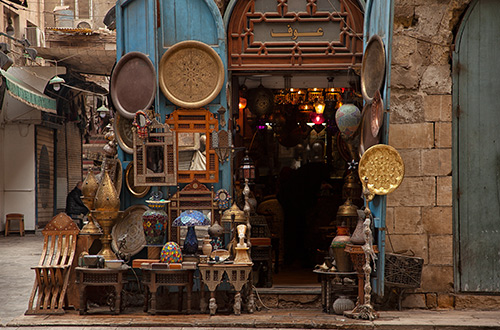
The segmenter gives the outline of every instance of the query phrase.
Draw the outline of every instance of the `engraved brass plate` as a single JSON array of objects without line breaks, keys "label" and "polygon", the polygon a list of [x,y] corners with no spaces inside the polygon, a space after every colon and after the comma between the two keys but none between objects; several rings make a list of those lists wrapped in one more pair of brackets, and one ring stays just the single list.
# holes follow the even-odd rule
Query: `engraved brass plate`
[{"label": "engraved brass plate", "polygon": [[224,66],[220,57],[213,48],[206,44],[198,41],[189,40],[178,43],[168,49],[163,55],[160,62],[159,71],[159,80],[161,89],[166,98],[173,103],[181,107],[188,108],[198,108],[206,105],[212,101],[219,93],[222,88],[224,81]]},{"label": "engraved brass plate", "polygon": [[115,113],[114,126],[114,131],[116,135],[116,139],[121,149],[125,152],[129,154],[133,154],[133,138],[132,125],[133,119],[129,119],[122,116],[118,113]]},{"label": "engraved brass plate", "polygon": [[383,85],[386,67],[385,56],[385,48],[382,39],[377,35],[373,35],[369,40],[364,53],[362,61],[361,76],[361,89],[364,100],[371,103],[377,90],[380,90]]},{"label": "engraved brass plate", "polygon": [[[142,223],[142,215],[148,209],[146,205],[139,204],[131,206],[124,211],[122,216],[113,227],[111,235],[112,239],[111,246],[114,251],[123,253],[127,255],[133,256],[141,251],[146,243],[144,231]],[[123,242],[119,242],[119,240],[124,238]]]},{"label": "engraved brass plate", "polygon": [[134,183],[134,164],[132,160],[127,166],[125,173],[125,175],[126,185],[129,191],[134,197],[139,198],[146,196],[149,191],[151,187],[149,186],[135,186]]},{"label": "engraved brass plate", "polygon": [[378,144],[367,149],[361,158],[359,163],[358,172],[362,183],[372,193],[379,195],[385,195],[393,191],[398,188],[402,181],[404,176],[404,164],[402,159],[398,152],[391,146],[382,144]]}]

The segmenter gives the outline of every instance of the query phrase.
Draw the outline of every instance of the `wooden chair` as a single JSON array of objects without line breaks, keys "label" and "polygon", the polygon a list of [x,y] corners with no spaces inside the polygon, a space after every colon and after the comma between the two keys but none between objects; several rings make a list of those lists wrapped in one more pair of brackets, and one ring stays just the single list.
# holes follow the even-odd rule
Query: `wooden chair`
[{"label": "wooden chair", "polygon": [[42,232],[44,236],[44,241],[42,253],[38,265],[32,268],[35,272],[36,276],[32,292],[30,297],[28,309],[25,314],[64,314],[63,303],[67,306],[67,298],[66,293],[68,286],[71,266],[75,255],[77,239],[79,231],[78,227],[69,216],[64,213],[60,213],[53,218],[46,226]]},{"label": "wooden chair", "polygon": [[[24,236],[25,232],[24,225],[24,215],[19,213],[10,213],[6,215],[5,230],[5,236],[8,236],[10,232],[17,231],[19,232],[20,236]],[[13,221],[18,221],[18,225],[19,229],[17,230],[13,230],[11,229],[11,225]]]}]

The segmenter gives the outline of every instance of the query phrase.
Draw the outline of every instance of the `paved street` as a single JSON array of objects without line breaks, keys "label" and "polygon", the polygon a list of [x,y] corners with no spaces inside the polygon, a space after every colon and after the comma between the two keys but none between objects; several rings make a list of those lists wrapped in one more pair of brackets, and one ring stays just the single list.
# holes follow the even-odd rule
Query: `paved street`
[{"label": "paved street", "polygon": [[253,314],[210,316],[206,314],[178,315],[159,315],[153,316],[143,313],[141,309],[128,309],[120,315],[99,314],[80,316],[77,311],[72,310],[63,315],[24,315],[33,283],[35,273],[29,268],[37,264],[43,243],[42,235],[29,234],[23,237],[13,235],[6,237],[0,236],[0,294],[3,303],[0,309],[1,325],[7,329],[28,329],[32,328],[43,329],[92,329],[104,328],[109,329],[146,329],[164,327],[171,329],[197,328],[202,329],[225,329],[236,328],[283,329],[287,328],[302,329],[320,328],[325,329],[379,329],[383,330],[412,329],[432,330],[437,329],[449,330],[454,329],[500,329],[500,312],[469,310],[465,311],[449,310],[432,311],[422,310],[382,311],[378,319],[372,322],[348,319],[342,316],[325,314],[319,310],[304,309],[300,310],[275,309],[259,311]]}]

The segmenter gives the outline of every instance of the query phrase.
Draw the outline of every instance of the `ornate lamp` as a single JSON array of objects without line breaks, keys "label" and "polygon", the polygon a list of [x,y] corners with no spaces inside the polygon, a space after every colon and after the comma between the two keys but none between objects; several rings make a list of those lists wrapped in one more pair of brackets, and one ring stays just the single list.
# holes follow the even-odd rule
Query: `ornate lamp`
[{"label": "ornate lamp", "polygon": [[195,231],[195,226],[206,226],[211,225],[210,221],[202,212],[193,210],[188,210],[183,212],[173,221],[172,226],[179,227],[184,226],[188,227],[188,231],[184,240],[183,253],[193,255],[197,253],[198,247],[198,242]]},{"label": "ornate lamp", "polygon": [[256,177],[255,169],[255,165],[251,158],[250,159],[248,150],[246,150],[245,155],[243,159],[239,168],[239,174],[241,181],[245,181],[247,178],[249,183],[253,183]]},{"label": "ornate lamp", "polygon": [[[89,168],[87,176],[82,186],[82,200],[85,205],[89,210],[93,210],[94,206],[94,200],[99,184],[95,176],[92,168]],[[81,229],[81,233],[88,234],[100,234],[101,231],[94,223],[91,213],[88,213],[88,223]]]}]

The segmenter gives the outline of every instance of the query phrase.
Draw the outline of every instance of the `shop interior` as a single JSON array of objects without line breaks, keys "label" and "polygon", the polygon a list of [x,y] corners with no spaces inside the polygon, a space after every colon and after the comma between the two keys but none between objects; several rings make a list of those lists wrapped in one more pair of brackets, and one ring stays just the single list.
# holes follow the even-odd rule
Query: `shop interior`
[{"label": "shop interior", "polygon": [[[338,108],[345,104],[354,104],[361,111],[362,105],[359,76],[353,71],[334,72],[285,73],[240,75],[232,80],[237,83],[238,114],[233,112],[234,146],[248,152],[246,158],[243,151],[236,154],[234,168],[241,168],[241,163],[250,162],[255,166],[255,177],[250,183],[251,195],[255,200],[255,214],[266,216],[273,241],[274,270],[273,285],[318,285],[311,271],[329,255],[328,250],[337,226],[346,221],[352,233],[356,224],[356,218],[338,216],[339,207],[346,201],[345,191],[346,175],[350,172],[349,161],[358,160],[356,141],[347,141],[341,136],[335,117]],[[234,173],[235,196],[241,195],[242,184],[239,174]],[[362,207],[361,190],[351,202]]]}]

